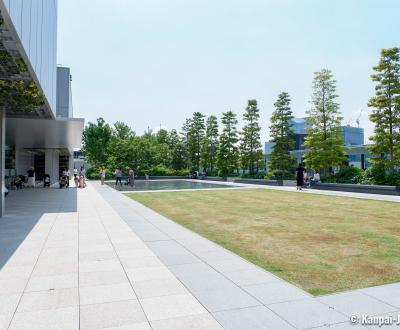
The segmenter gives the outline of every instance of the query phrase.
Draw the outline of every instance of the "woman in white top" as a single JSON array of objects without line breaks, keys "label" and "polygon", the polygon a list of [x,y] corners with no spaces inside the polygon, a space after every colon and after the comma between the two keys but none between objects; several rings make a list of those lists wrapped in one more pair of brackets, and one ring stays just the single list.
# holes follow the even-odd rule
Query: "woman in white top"
[{"label": "woman in white top", "polygon": [[320,179],[320,175],[318,170],[315,170],[313,176],[313,182],[318,182],[322,179]]}]

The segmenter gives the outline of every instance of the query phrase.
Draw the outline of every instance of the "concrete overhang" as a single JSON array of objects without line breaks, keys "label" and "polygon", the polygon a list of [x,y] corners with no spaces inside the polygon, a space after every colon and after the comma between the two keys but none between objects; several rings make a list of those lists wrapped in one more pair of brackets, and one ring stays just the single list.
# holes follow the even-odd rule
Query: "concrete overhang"
[{"label": "concrete overhang", "polygon": [[6,145],[13,145],[17,148],[30,148],[34,149],[38,148],[55,149],[67,149],[71,151],[75,148],[81,148],[82,137],[84,126],[84,119],[78,118],[37,119],[12,118],[6,118]]}]

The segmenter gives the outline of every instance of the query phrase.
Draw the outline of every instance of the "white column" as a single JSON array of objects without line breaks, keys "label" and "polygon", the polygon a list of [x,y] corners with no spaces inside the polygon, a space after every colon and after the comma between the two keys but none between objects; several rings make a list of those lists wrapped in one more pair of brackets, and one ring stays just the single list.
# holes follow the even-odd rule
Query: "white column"
[{"label": "white column", "polygon": [[5,158],[5,109],[1,109],[3,110],[0,110],[0,196],[0,217],[3,217],[5,213]]},{"label": "white column", "polygon": [[53,149],[46,149],[45,152],[45,172],[50,175],[51,184],[53,184],[59,181],[59,154],[57,150]]},{"label": "white column", "polygon": [[70,151],[69,154],[69,165],[70,179],[73,178],[74,168],[74,161],[73,157],[74,157],[73,151]]}]

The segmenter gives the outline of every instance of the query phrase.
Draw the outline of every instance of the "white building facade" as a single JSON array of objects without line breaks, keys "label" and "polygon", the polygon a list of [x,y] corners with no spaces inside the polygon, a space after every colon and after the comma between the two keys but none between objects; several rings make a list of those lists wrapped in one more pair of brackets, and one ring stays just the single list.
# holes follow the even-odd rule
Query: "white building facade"
[{"label": "white building facade", "polygon": [[12,190],[14,181],[17,176],[26,176],[28,170],[31,166],[35,168],[37,186],[41,186],[44,176],[48,174],[53,185],[57,184],[63,168],[68,167],[72,173],[73,165],[73,149],[80,147],[85,120],[72,118],[71,81],[69,68],[57,68],[57,0],[0,0],[0,83],[4,93],[0,93],[0,110],[1,114],[0,137],[1,158],[0,177],[2,182],[1,207],[1,216],[4,211],[4,186]]}]

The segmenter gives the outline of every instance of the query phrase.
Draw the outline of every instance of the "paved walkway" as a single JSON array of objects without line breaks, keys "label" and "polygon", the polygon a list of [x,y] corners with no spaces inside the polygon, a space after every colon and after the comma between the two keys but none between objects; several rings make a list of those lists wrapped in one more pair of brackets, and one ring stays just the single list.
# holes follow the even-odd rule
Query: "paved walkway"
[{"label": "paved walkway", "polygon": [[87,189],[77,191],[74,187],[67,190],[50,189],[26,190],[11,193],[7,200],[8,214],[0,222],[0,329],[210,329],[304,329],[309,328],[356,329],[348,323],[349,316],[400,314],[400,283],[315,298],[296,287],[259,268],[108,187],[91,181]]}]

